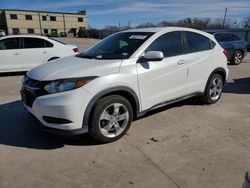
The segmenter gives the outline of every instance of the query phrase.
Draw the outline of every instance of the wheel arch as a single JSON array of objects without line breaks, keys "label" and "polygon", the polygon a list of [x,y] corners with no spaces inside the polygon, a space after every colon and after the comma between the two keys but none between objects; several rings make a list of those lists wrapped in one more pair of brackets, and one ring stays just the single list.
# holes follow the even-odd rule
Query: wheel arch
[{"label": "wheel arch", "polygon": [[209,76],[207,80],[205,88],[203,92],[205,92],[206,89],[209,81],[213,74],[217,74],[216,73],[221,75],[223,79],[223,83],[224,85],[226,81],[226,77],[227,75],[225,69],[221,67],[220,67],[218,68],[217,68],[214,70],[212,72]]},{"label": "wheel arch", "polygon": [[130,103],[132,107],[133,111],[133,116],[134,118],[138,117],[138,114],[140,110],[140,106],[139,99],[137,95],[134,90],[128,87],[124,86],[116,86],[118,87],[114,87],[103,90],[96,94],[90,101],[86,108],[83,119],[83,125],[81,126],[87,126],[89,125],[89,121],[95,105],[98,100],[104,97],[112,95],[119,95],[127,99]]},{"label": "wheel arch", "polygon": [[49,58],[47,61],[47,62],[57,59],[61,58],[57,56],[56,56]]}]

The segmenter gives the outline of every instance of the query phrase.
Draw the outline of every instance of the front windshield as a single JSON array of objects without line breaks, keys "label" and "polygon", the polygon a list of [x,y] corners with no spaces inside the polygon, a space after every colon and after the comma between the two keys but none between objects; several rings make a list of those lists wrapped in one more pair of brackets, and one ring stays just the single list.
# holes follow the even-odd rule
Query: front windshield
[{"label": "front windshield", "polygon": [[100,59],[127,59],[145,42],[148,38],[154,34],[155,33],[149,32],[122,32],[113,35],[105,39],[90,49],[86,52],[81,53],[76,56],[79,57],[84,58],[88,58],[93,59],[91,58]]}]

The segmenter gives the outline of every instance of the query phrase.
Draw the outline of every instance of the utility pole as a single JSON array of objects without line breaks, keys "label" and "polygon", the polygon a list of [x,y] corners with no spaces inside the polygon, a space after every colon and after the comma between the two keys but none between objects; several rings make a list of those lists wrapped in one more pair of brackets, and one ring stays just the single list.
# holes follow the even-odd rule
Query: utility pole
[{"label": "utility pole", "polygon": [[225,12],[223,22],[223,28],[225,28],[225,24],[227,15],[228,8],[225,8]]},{"label": "utility pole", "polygon": [[41,35],[43,35],[42,28],[41,19],[40,12],[38,12],[38,16],[39,20],[40,31]]},{"label": "utility pole", "polygon": [[119,26],[119,32],[121,29],[121,24],[119,20],[118,28]]},{"label": "utility pole", "polygon": [[131,21],[129,19],[128,26],[130,29],[131,27]]}]

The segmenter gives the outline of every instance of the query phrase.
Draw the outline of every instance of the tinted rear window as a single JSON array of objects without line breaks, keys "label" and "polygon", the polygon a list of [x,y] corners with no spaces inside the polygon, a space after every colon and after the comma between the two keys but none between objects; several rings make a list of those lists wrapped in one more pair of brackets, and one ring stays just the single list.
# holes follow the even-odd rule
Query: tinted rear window
[{"label": "tinted rear window", "polygon": [[234,41],[234,37],[233,34],[226,33],[222,33],[220,34],[216,34],[215,37],[218,42],[225,42]]},{"label": "tinted rear window", "polygon": [[32,38],[24,38],[24,48],[43,48],[45,47],[44,40],[40,39]]},{"label": "tinted rear window", "polygon": [[200,34],[192,32],[185,32],[186,38],[186,42],[184,46],[184,52],[187,53],[192,53],[202,51],[210,50],[211,48],[211,46],[210,39]]},{"label": "tinted rear window", "polygon": [[53,44],[45,40],[37,38],[24,38],[24,48],[40,48],[53,47]]}]

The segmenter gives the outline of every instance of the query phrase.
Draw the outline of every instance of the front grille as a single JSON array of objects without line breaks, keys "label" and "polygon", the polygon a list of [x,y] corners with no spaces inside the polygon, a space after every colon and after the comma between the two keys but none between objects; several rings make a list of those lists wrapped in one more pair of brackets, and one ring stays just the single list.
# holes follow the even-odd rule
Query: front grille
[{"label": "front grille", "polygon": [[25,77],[23,85],[21,91],[22,100],[27,106],[32,107],[33,104],[36,98],[40,96],[48,94],[43,88],[49,82],[43,81],[38,81],[31,79],[27,77]]}]

